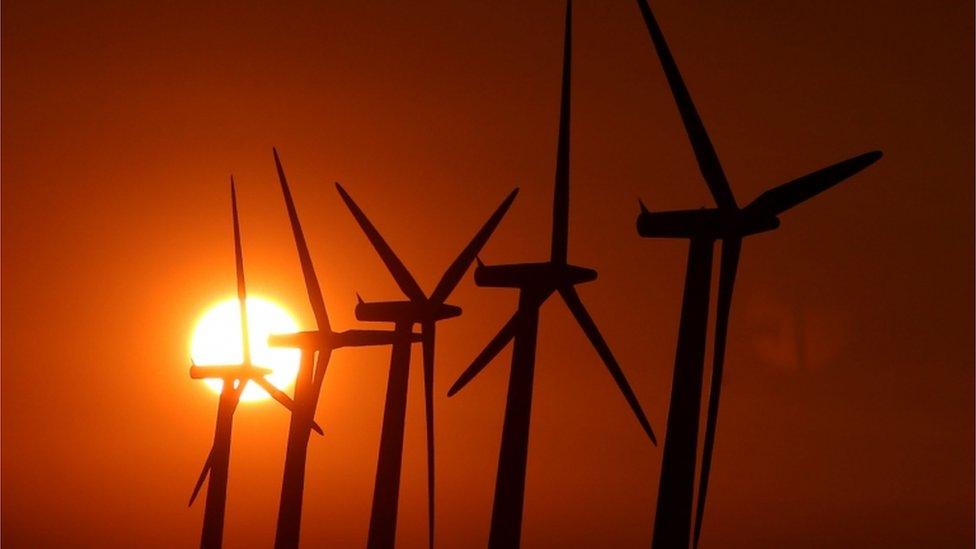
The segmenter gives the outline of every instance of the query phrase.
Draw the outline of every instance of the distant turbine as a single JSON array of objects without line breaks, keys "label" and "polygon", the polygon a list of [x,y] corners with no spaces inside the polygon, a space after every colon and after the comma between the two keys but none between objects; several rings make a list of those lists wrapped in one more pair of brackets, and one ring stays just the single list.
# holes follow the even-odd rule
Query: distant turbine
[{"label": "distant turbine", "polygon": [[[224,380],[220,396],[213,445],[189,501],[191,506],[209,473],[210,481],[208,486],[201,542],[202,548],[219,548],[222,543],[222,537],[228,476],[233,415],[246,384],[252,380],[288,409],[294,411],[294,403],[287,395],[266,380],[264,376],[271,372],[268,368],[254,366],[251,359],[246,306],[246,294],[241,239],[234,181],[231,177],[231,191],[237,280],[243,350],[243,360],[240,364],[226,365],[191,366],[190,375],[193,379],[216,378]],[[316,424],[314,428],[322,432]]]},{"label": "distant turbine", "polygon": [[651,213],[642,203],[637,225],[639,234],[645,237],[688,238],[690,243],[671,397],[654,529],[653,546],[658,548],[689,547],[701,402],[713,249],[716,239],[722,242],[713,361],[694,533],[695,547],[699,541],[713,451],[731,301],[742,241],[745,236],[772,230],[780,226],[778,215],[830,188],[866,168],[881,157],[880,150],[863,154],[822,169],[766,191],[744,208],[738,207],[716,153],[654,16],[646,0],[637,1],[678,108],[701,172],[719,208]]},{"label": "distant turbine", "polygon": [[[427,446],[429,548],[434,547],[434,471],[433,371],[436,322],[461,315],[461,309],[445,302],[509,208],[519,190],[513,190],[445,272],[432,294],[428,297],[365,214],[342,187],[336,182],[337,190],[397,283],[408,299],[404,301],[359,303],[356,308],[357,319],[363,321],[394,322],[396,333],[410,334],[415,324],[421,325]],[[395,540],[410,358],[410,339],[402,338],[393,344],[378,463],[367,547],[374,549],[394,547]]]},{"label": "distant turbine", "polygon": [[307,447],[312,423],[325,374],[332,351],[344,347],[389,345],[405,337],[412,341],[420,341],[418,336],[390,331],[362,330],[332,331],[321,290],[314,269],[306,241],[277,151],[273,150],[274,159],[296,245],[310,303],[316,322],[317,331],[308,331],[292,334],[269,336],[269,344],[274,346],[298,348],[302,351],[295,389],[296,412],[291,415],[275,543],[276,549],[295,549],[299,542]]},{"label": "distant turbine", "polygon": [[547,262],[489,266],[479,264],[475,272],[476,283],[480,286],[519,288],[518,310],[450,389],[448,396],[453,395],[474,378],[514,338],[514,345],[493,504],[489,545],[490,549],[510,549],[519,547],[523,510],[526,467],[539,309],[553,293],[559,293],[600,356],[647,435],[656,443],[652,429],[629,384],[608,346],[575,290],[574,285],[594,280],[597,274],[594,270],[567,264],[569,197],[569,153],[570,85],[572,5],[567,1],[560,116],[555,183],[551,256]]}]

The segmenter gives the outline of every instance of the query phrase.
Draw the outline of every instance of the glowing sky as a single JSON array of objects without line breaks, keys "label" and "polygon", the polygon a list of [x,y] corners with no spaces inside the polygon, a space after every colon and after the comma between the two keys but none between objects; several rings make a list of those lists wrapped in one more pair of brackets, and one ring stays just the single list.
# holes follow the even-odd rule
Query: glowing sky
[{"label": "glowing sky", "polygon": [[[368,299],[399,299],[400,293],[334,192],[333,180],[345,184],[427,291],[495,205],[517,184],[522,192],[481,256],[490,263],[540,260],[548,254],[563,8],[560,2],[296,2],[268,4],[13,1],[2,3],[2,37],[2,540],[5,547],[138,545],[164,548],[197,544],[203,507],[186,508],[186,499],[210,444],[217,399],[187,375],[187,343],[201,311],[235,291],[227,176],[237,176],[249,290],[281,301],[304,330],[313,326],[270,155],[273,144],[280,150],[336,328],[352,328],[356,291]],[[783,181],[862,151],[882,148],[886,158],[855,179],[784,216],[780,230],[751,240],[744,250],[733,308],[725,384],[703,547],[973,546],[973,7],[971,2],[656,2],[654,6],[741,203]],[[575,10],[570,261],[598,269],[599,279],[579,289],[659,433],[663,434],[687,244],[639,239],[634,228],[639,196],[654,210],[710,205],[636,4],[581,0]],[[524,546],[645,546],[650,537],[661,452],[648,444],[586,340],[561,304],[542,308],[527,487]],[[513,311],[515,292],[476,288],[469,273],[451,299],[465,314],[438,326],[438,536],[444,547],[479,546],[486,539],[508,368],[508,350],[461,394],[446,399],[447,388]],[[389,356],[385,349],[339,350],[330,365],[317,418],[328,433],[310,444],[303,539],[309,546],[359,546],[365,539]],[[234,421],[226,546],[269,545],[273,533],[288,417],[278,405],[241,406]],[[398,547],[426,544],[420,376],[412,372]]]}]

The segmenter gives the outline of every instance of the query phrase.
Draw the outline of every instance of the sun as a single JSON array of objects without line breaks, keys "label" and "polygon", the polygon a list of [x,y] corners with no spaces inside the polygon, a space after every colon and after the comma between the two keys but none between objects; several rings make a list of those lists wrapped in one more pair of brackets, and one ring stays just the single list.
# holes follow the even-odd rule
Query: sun
[{"label": "sun", "polygon": [[[298,331],[298,326],[287,310],[270,300],[260,297],[247,297],[247,307],[250,344],[253,364],[273,370],[266,379],[279,388],[286,389],[293,384],[299,367],[300,351],[296,349],[272,348],[267,345],[268,335],[275,333],[289,333]],[[193,361],[198,365],[239,364],[243,358],[239,305],[236,298],[228,298],[210,307],[198,320],[191,339],[190,352]],[[266,391],[249,382],[241,396],[241,401],[256,401],[270,398]],[[206,385],[217,394],[222,390],[222,379],[205,379]]]}]

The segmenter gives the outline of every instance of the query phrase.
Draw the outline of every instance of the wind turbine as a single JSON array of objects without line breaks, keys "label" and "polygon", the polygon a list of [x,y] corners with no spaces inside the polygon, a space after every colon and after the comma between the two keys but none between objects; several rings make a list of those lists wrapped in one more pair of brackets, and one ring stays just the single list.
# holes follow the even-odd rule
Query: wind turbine
[{"label": "wind turbine", "polygon": [[517,311],[449,390],[448,396],[454,395],[476,376],[514,338],[514,344],[493,504],[489,544],[491,549],[510,549],[519,547],[523,509],[526,467],[539,309],[552,294],[558,292],[595,348],[647,435],[657,444],[653,431],[630,386],[606,342],[576,292],[574,285],[594,280],[598,274],[594,270],[567,264],[569,197],[569,155],[570,87],[572,4],[568,0],[566,11],[560,117],[555,182],[551,255],[546,262],[487,266],[480,263],[475,272],[475,281],[479,286],[516,288],[520,291]]},{"label": "wind turbine", "polygon": [[306,287],[317,330],[269,336],[269,345],[298,348],[302,350],[294,397],[296,408],[290,422],[275,542],[276,549],[295,549],[299,542],[305,468],[310,430],[328,363],[333,350],[344,347],[390,345],[404,338],[417,342],[420,338],[411,333],[404,334],[391,331],[369,330],[349,330],[337,332],[332,329],[326,310],[325,304],[292,197],[277,151],[273,150],[276,168],[294,237]]},{"label": "wind turbine", "polygon": [[[487,241],[517,195],[518,189],[512,191],[445,272],[433,292],[427,296],[372,223],[340,184],[336,183],[336,189],[408,300],[365,303],[360,299],[355,312],[358,320],[395,323],[394,333],[409,335],[415,324],[420,324],[421,331],[427,446],[429,548],[434,547],[434,471],[433,371],[436,322],[461,315],[461,308],[444,303]],[[395,539],[410,359],[410,340],[402,337],[393,344],[368,539],[367,546],[371,548],[393,548]]]},{"label": "wind turbine", "polygon": [[701,400],[714,242],[721,239],[722,244],[712,370],[694,532],[694,545],[699,540],[713,450],[732,294],[743,237],[776,229],[780,223],[778,215],[836,185],[877,161],[883,154],[879,151],[861,154],[767,190],[744,208],[737,205],[716,153],[656,20],[646,0],[637,1],[664,71],[702,175],[718,208],[651,213],[642,202],[637,224],[639,234],[644,237],[687,238],[690,242],[683,300],[652,546],[661,548],[688,547],[693,504],[698,431]]},{"label": "wind turbine", "polygon": [[[284,393],[264,378],[272,370],[254,365],[251,358],[246,305],[246,291],[240,230],[234,181],[231,177],[231,192],[238,296],[240,311],[243,358],[242,363],[231,365],[209,365],[205,366],[191,365],[190,376],[194,379],[216,378],[224,381],[219,401],[214,439],[210,452],[190,498],[191,506],[209,473],[210,481],[208,486],[201,540],[201,548],[219,548],[222,543],[233,417],[241,395],[247,383],[252,380],[288,409],[295,410],[294,402]],[[322,432],[316,424],[314,428]]]}]

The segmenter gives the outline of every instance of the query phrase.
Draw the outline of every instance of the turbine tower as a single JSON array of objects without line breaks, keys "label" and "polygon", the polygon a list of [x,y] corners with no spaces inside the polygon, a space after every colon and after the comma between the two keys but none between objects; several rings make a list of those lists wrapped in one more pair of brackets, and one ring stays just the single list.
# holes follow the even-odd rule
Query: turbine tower
[{"label": "turbine tower", "polygon": [[767,190],[744,208],[738,206],[712,144],[657,22],[646,0],[637,1],[675,101],[702,175],[718,208],[651,213],[642,203],[637,225],[640,236],[654,238],[688,238],[690,242],[667,427],[652,544],[657,548],[688,548],[690,537],[701,404],[713,251],[715,240],[722,241],[712,369],[693,538],[695,547],[699,541],[713,451],[732,295],[743,237],[776,229],[780,223],[778,215],[836,185],[877,161],[882,156],[880,151],[869,152],[843,161]]},{"label": "turbine tower", "polygon": [[594,270],[567,264],[569,197],[569,155],[570,85],[572,6],[569,0],[566,10],[560,114],[555,182],[551,255],[546,262],[487,266],[480,263],[474,273],[478,286],[517,288],[520,294],[516,312],[452,386],[448,395],[454,395],[477,375],[513,339],[514,343],[493,504],[489,544],[490,549],[519,548],[523,510],[526,467],[539,309],[553,293],[559,293],[601,358],[645,432],[656,445],[654,433],[629,384],[606,342],[576,292],[574,285],[594,280],[598,274]]},{"label": "turbine tower", "polygon": [[[288,409],[295,411],[294,401],[264,378],[271,370],[253,365],[251,358],[246,305],[246,291],[235,185],[231,176],[231,194],[238,296],[240,311],[243,358],[242,363],[231,365],[191,365],[190,377],[194,379],[216,378],[223,381],[219,402],[213,443],[210,452],[190,498],[189,505],[193,503],[208,475],[210,479],[208,486],[200,547],[207,549],[220,547],[222,543],[233,417],[241,395],[247,383],[252,380]],[[316,424],[315,429],[321,431]]]},{"label": "turbine tower", "polygon": [[296,412],[292,414],[289,430],[275,542],[276,549],[296,549],[299,541],[307,448],[311,427],[329,360],[333,350],[344,347],[390,345],[405,337],[414,342],[420,339],[411,333],[401,334],[392,331],[358,330],[334,331],[330,323],[322,294],[296,210],[277,151],[273,150],[276,168],[294,237],[306,287],[317,330],[269,336],[269,345],[301,349],[301,360],[295,387]]},{"label": "turbine tower", "polygon": [[[396,333],[410,334],[415,324],[420,324],[423,356],[423,371],[427,448],[429,548],[434,546],[434,514],[435,493],[433,389],[435,334],[437,321],[460,316],[461,309],[445,302],[489,238],[515,199],[518,189],[512,191],[448,268],[430,296],[425,293],[373,224],[340,184],[336,183],[336,189],[408,300],[400,301],[358,303],[355,316],[361,321],[392,322]],[[394,547],[395,538],[410,359],[410,340],[400,339],[393,345],[375,485],[367,546],[374,549]]]}]

